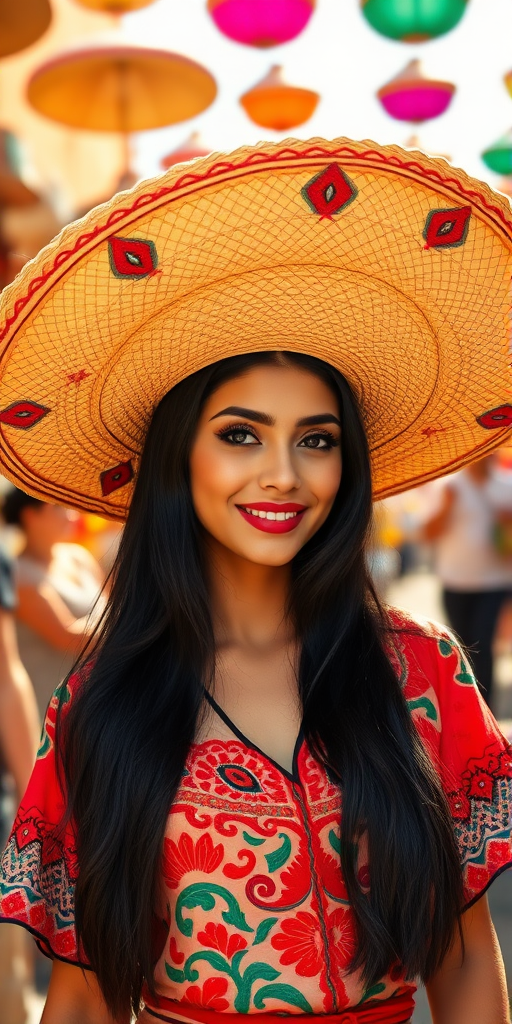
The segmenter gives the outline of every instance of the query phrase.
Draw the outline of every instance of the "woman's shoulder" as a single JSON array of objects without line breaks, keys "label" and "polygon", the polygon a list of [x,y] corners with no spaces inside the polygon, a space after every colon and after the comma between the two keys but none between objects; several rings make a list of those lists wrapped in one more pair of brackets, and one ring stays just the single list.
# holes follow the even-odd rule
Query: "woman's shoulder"
[{"label": "woman's shoulder", "polygon": [[472,681],[468,673],[469,663],[456,638],[447,626],[439,622],[396,607],[386,607],[387,627],[384,641],[391,661],[395,668],[407,697],[409,691],[416,691],[428,684],[428,688],[445,689],[447,675],[457,677],[457,673],[462,672],[468,681]]},{"label": "woman's shoulder", "polygon": [[451,644],[456,644],[456,640],[453,634],[447,626],[433,619],[414,614],[407,610],[393,606],[386,606],[385,610],[388,626],[389,635],[398,637],[405,643],[416,647],[424,645],[432,647],[444,641]]}]

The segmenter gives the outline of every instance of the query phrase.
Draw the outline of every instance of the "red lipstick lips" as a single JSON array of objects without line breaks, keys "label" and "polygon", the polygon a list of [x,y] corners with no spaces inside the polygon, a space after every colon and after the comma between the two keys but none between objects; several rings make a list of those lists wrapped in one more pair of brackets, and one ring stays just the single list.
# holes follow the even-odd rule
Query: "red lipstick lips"
[{"label": "red lipstick lips", "polygon": [[[257,529],[269,533],[278,534],[290,532],[298,526],[308,506],[290,502],[277,503],[269,502],[256,502],[243,505],[237,505],[238,510],[244,519]],[[268,513],[262,517],[260,513]],[[271,518],[267,517],[270,512]]]}]

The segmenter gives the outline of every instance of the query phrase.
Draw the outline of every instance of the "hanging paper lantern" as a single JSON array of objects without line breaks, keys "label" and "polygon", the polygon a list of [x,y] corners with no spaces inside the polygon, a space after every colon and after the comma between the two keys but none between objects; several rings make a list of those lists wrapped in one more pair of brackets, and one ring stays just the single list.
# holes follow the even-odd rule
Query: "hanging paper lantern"
[{"label": "hanging paper lantern", "polygon": [[422,73],[420,61],[414,60],[408,64],[404,70],[388,83],[378,90],[377,95],[387,113],[395,119],[417,123],[437,117],[444,113],[448,107],[456,88],[452,83],[428,79]]},{"label": "hanging paper lantern", "polygon": [[150,5],[155,0],[74,0],[79,4],[90,9],[107,14],[124,14]]},{"label": "hanging paper lantern", "polygon": [[508,92],[512,97],[512,70],[510,70],[504,77],[504,81]]},{"label": "hanging paper lantern", "polygon": [[512,128],[482,153],[482,159],[488,168],[497,173],[503,175],[508,175],[512,174]]},{"label": "hanging paper lantern", "polygon": [[199,132],[193,132],[183,143],[160,160],[160,166],[165,170],[178,163],[186,162],[201,156],[209,155],[212,150],[205,147]]},{"label": "hanging paper lantern", "polygon": [[282,68],[276,65],[272,67],[266,77],[240,98],[240,102],[251,120],[259,126],[279,131],[285,131],[303,124],[312,116],[320,98],[319,94],[311,90],[288,85],[283,79]]},{"label": "hanging paper lantern", "polygon": [[374,29],[384,36],[407,43],[422,42],[443,35],[456,26],[464,14],[468,0],[360,0],[363,14]]},{"label": "hanging paper lantern", "polygon": [[207,7],[217,27],[224,35],[237,42],[261,48],[265,48],[281,44],[293,39],[301,33],[307,24],[316,5],[316,0],[207,0]]}]

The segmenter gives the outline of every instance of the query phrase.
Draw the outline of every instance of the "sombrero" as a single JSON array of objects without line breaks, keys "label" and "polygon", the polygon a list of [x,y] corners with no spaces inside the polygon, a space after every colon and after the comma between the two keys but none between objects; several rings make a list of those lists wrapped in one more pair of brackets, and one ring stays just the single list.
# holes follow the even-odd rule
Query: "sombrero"
[{"label": "sombrero", "polygon": [[206,365],[233,354],[276,349],[310,353],[340,368],[360,401],[372,453],[375,497],[384,497],[463,466],[503,443],[512,427],[512,399],[509,348],[510,281],[512,268],[512,213],[508,200],[441,160],[368,142],[312,139],[244,147],[229,155],[215,154],[181,165],[116,197],[67,228],[28,265],[2,295],[0,313],[0,423],[2,472],[26,490],[45,499],[120,519],[126,517],[148,422],[161,397],[184,377]]}]

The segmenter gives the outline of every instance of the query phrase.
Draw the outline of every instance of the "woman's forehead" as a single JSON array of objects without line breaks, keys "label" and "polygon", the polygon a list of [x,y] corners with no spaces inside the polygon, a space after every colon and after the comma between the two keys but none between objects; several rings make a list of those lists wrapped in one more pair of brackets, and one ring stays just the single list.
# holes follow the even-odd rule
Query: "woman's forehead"
[{"label": "woman's forehead", "polygon": [[316,374],[300,367],[288,366],[265,365],[254,367],[220,385],[209,397],[205,405],[205,412],[212,416],[214,408],[220,410],[225,407],[237,406],[268,413],[274,418],[281,418],[292,409],[298,409],[302,416],[315,412],[337,411],[339,403],[333,390]]}]

